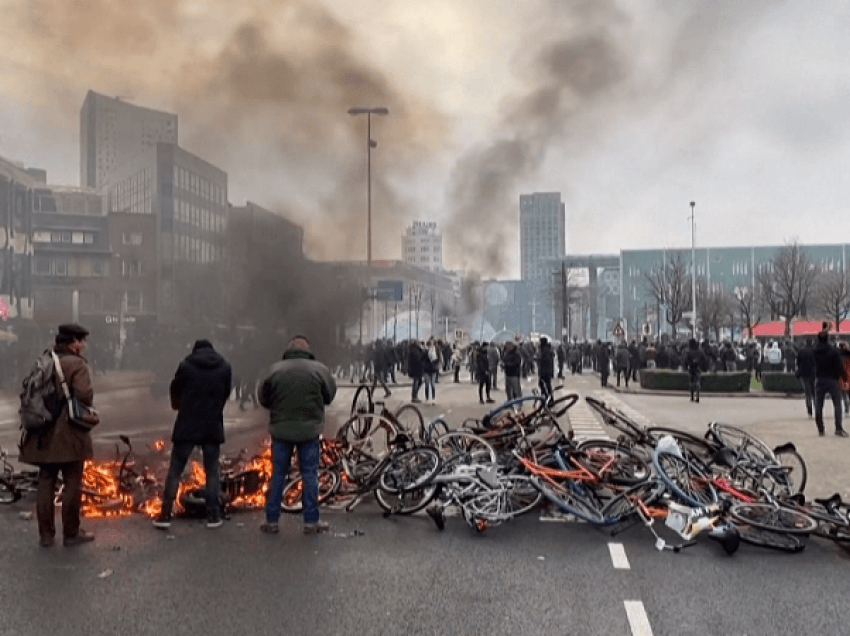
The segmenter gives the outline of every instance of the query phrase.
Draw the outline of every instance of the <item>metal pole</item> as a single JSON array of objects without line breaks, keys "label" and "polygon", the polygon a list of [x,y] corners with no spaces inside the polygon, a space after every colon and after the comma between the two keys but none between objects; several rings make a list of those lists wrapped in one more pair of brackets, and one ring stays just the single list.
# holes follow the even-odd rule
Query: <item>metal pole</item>
[{"label": "metal pole", "polygon": [[367,113],[367,263],[371,276],[372,258],[372,246],[371,223],[371,149],[372,145],[371,138],[371,113]]},{"label": "metal pole", "polygon": [[697,309],[696,298],[696,273],[695,250],[695,202],[691,202],[690,205],[692,209],[691,219],[692,223],[692,309],[693,313],[692,324],[692,337],[696,338]]},{"label": "metal pole", "polygon": [[562,329],[561,340],[564,340],[563,330],[566,328],[567,332],[566,336],[569,341],[569,316],[567,288],[566,267],[565,262],[562,261],[561,275],[562,277],[562,296],[563,300],[562,309]]}]

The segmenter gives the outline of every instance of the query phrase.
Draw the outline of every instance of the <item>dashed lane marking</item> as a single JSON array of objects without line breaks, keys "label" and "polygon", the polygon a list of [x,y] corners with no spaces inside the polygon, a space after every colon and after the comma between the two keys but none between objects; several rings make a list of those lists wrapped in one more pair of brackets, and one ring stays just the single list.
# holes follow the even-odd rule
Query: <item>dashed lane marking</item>
[{"label": "dashed lane marking", "polygon": [[594,412],[582,397],[566,414],[569,420],[570,428],[574,431],[575,439],[580,442],[591,439],[611,439],[602,426],[596,416]]},{"label": "dashed lane marking", "polygon": [[633,636],[652,636],[652,630],[642,601],[626,600],[624,603],[631,630]]},{"label": "dashed lane marking", "polygon": [[645,427],[651,427],[655,425],[652,421],[617,397],[608,392],[600,391],[595,391],[596,397],[613,407],[619,410],[639,424]]},{"label": "dashed lane marking", "polygon": [[612,560],[614,568],[619,569],[630,570],[630,565],[625,552],[624,545],[620,543],[607,543]]}]

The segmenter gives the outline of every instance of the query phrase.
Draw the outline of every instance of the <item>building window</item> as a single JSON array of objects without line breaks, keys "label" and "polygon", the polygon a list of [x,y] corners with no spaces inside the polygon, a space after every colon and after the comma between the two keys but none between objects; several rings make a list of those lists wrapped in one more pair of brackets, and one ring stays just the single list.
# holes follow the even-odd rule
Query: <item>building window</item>
[{"label": "building window", "polygon": [[135,245],[137,246],[142,244],[142,234],[134,232],[128,233],[124,232],[126,233],[122,233],[122,243],[125,245]]},{"label": "building window", "polygon": [[42,256],[37,256],[34,260],[34,273],[37,275],[50,275],[51,271],[51,263],[50,259]]},{"label": "building window", "polygon": [[122,276],[127,277],[137,277],[142,275],[142,261],[126,261],[122,260]]},{"label": "building window", "polygon": [[38,230],[33,232],[33,242],[40,243],[51,243],[51,232]]},{"label": "building window", "polygon": [[92,275],[98,277],[106,275],[106,271],[105,262],[101,259],[95,259],[92,263]]},{"label": "building window", "polygon": [[62,258],[54,260],[54,274],[58,276],[67,276],[67,263],[66,259],[60,259]]},{"label": "building window", "polygon": [[84,242],[84,233],[82,232],[73,232],[72,234],[72,238],[71,242],[74,244],[83,244]]},{"label": "building window", "polygon": [[84,243],[87,244],[93,244],[94,242],[95,235],[92,233],[85,233],[84,238]]},{"label": "building window", "polygon": [[134,313],[141,313],[143,310],[143,294],[140,292],[127,292],[127,311]]}]

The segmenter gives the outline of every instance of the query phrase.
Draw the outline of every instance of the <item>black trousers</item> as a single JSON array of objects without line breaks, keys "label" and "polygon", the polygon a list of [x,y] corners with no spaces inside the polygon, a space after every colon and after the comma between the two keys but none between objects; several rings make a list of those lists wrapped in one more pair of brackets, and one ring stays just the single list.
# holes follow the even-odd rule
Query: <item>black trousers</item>
[{"label": "black trousers", "polygon": [[842,430],[842,417],[843,407],[840,388],[839,389],[838,380],[829,378],[819,378],[816,380],[815,393],[815,420],[819,431],[824,431],[823,408],[826,394],[828,393],[832,399],[834,407],[835,429],[837,431]]},{"label": "black trousers", "polygon": [[809,416],[813,415],[813,411],[815,398],[815,378],[800,378],[801,382],[802,382],[805,394],[805,400],[807,412]]},{"label": "black trousers", "polygon": [[490,394],[491,389],[490,386],[490,378],[489,374],[479,374],[478,391],[480,401],[484,401],[483,392],[486,388],[486,399],[491,399]]},{"label": "black trousers", "polygon": [[55,506],[54,501],[57,481],[60,471],[63,477],[62,508],[61,512],[64,537],[76,537],[80,527],[80,515],[82,492],[81,488],[84,466],[84,460],[72,462],[44,464],[40,466],[38,478],[37,501],[37,515],[40,538],[55,537]]}]

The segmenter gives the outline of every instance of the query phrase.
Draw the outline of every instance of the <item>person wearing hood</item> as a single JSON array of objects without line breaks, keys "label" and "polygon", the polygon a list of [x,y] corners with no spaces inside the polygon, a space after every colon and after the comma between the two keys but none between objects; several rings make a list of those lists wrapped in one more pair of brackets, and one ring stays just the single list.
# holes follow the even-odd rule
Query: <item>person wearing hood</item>
[{"label": "person wearing hood", "polygon": [[261,405],[270,410],[269,430],[272,440],[273,473],[266,495],[265,521],[260,528],[265,534],[277,534],[284,486],[288,482],[293,451],[297,448],[300,470],[303,481],[302,500],[303,504],[304,534],[315,534],[328,531],[329,524],[319,519],[320,513],[318,503],[319,486],[318,475],[320,456],[320,435],[324,428],[325,407],[331,404],[337,392],[336,383],[327,367],[316,359],[305,336],[297,335],[292,338],[282,360],[273,365],[268,376],[263,383],[260,398]]},{"label": "person wearing hood", "polygon": [[172,443],[171,460],[164,491],[161,512],[152,524],[159,529],[170,528],[172,509],[184,468],[196,445],[202,448],[206,482],[205,491],[208,528],[221,527],[219,458],[221,445],[225,441],[223,417],[223,411],[231,392],[232,384],[232,367],[213,347],[209,340],[202,339],[195,342],[191,353],[180,363],[170,386],[171,407],[178,412],[171,439]]},{"label": "person wearing hood", "polygon": [[689,340],[688,350],[685,354],[683,364],[689,375],[689,379],[690,401],[698,403],[701,385],[701,374],[703,369],[706,365],[706,358],[695,338]]}]

